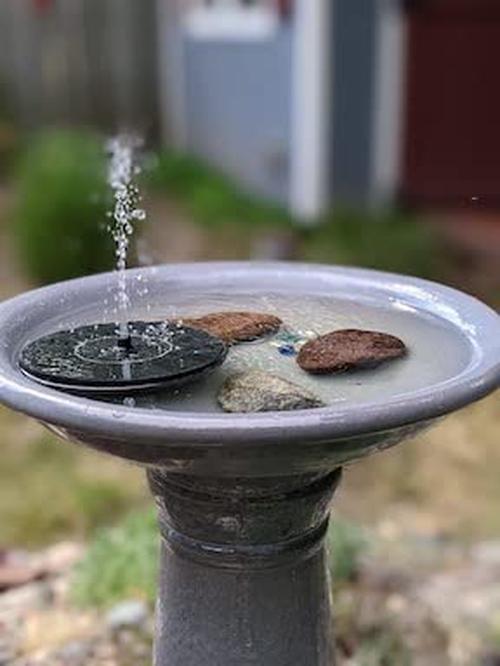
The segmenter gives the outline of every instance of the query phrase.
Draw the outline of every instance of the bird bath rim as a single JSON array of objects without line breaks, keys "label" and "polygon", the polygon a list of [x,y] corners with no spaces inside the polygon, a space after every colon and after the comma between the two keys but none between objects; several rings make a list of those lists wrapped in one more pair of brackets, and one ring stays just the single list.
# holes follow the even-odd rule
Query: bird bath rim
[{"label": "bird bath rim", "polygon": [[120,440],[169,444],[219,446],[238,443],[265,446],[273,442],[331,442],[338,439],[394,429],[438,418],[481,398],[500,386],[500,316],[475,298],[440,284],[416,278],[364,269],[284,262],[208,262],[149,267],[127,271],[127,280],[131,283],[139,275],[156,287],[172,284],[178,288],[207,284],[238,283],[244,288],[282,283],[290,290],[315,284],[322,293],[350,295],[351,300],[370,299],[375,305],[384,306],[390,301],[436,316],[467,339],[470,356],[468,363],[457,375],[442,382],[401,396],[359,404],[333,405],[313,410],[251,414],[182,413],[165,410],[155,410],[104,403],[47,388],[25,377],[17,366],[17,355],[30,333],[47,315],[55,317],[79,303],[88,305],[90,296],[108,287],[117,276],[112,272],[64,282],[25,293],[0,305],[0,402],[47,423],[74,432],[91,433]]}]

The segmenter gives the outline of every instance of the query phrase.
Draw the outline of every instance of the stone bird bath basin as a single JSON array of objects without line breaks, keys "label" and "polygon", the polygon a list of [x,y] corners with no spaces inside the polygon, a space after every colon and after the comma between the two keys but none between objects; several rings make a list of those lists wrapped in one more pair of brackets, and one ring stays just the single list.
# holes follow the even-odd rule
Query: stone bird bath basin
[{"label": "stone bird bath basin", "polygon": [[39,420],[63,437],[144,466],[158,507],[162,543],[155,652],[157,666],[332,666],[336,660],[324,541],[333,496],[346,464],[400,443],[443,416],[485,396],[500,385],[500,320],[497,314],[473,298],[443,286],[407,277],[364,270],[286,263],[211,263],[155,267],[127,272],[131,318],[149,320],[189,313],[194,304],[208,312],[228,294],[237,304],[279,309],[280,298],[337,309],[344,325],[352,316],[358,326],[377,323],[390,333],[401,334],[410,349],[409,357],[392,368],[338,378],[338,396],[322,409],[252,414],[226,414],[217,410],[178,408],[174,402],[137,399],[135,404],[85,398],[48,388],[23,375],[18,366],[20,351],[29,342],[48,333],[81,325],[114,321],[113,298],[117,276],[110,273],[58,284],[19,296],[0,305],[0,402]]}]

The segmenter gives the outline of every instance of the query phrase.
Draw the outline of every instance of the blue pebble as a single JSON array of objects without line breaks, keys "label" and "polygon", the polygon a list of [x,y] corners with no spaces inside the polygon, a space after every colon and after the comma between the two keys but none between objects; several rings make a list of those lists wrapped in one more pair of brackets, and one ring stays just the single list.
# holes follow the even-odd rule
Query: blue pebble
[{"label": "blue pebble", "polygon": [[295,356],[297,352],[296,352],[295,348],[291,345],[283,345],[278,350],[281,355],[288,356]]}]

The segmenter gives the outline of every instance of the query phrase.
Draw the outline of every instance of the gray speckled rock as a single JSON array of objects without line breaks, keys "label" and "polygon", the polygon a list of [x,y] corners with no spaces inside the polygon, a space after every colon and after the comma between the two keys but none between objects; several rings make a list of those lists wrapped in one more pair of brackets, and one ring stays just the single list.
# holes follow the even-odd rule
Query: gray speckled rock
[{"label": "gray speckled rock", "polygon": [[93,651],[93,647],[91,643],[86,641],[74,641],[65,645],[58,650],[55,657],[61,661],[56,663],[70,664],[73,666],[82,666],[88,664]]},{"label": "gray speckled rock", "polygon": [[325,404],[306,389],[274,375],[260,371],[251,371],[235,375],[226,380],[219,393],[218,398],[219,405],[227,412],[238,413],[250,413],[276,411],[287,411],[309,409],[321,407]]},{"label": "gray speckled rock", "polygon": [[107,626],[113,630],[117,630],[125,628],[137,627],[143,624],[148,619],[148,608],[143,602],[131,600],[120,603],[113,607],[108,613],[106,619]]}]

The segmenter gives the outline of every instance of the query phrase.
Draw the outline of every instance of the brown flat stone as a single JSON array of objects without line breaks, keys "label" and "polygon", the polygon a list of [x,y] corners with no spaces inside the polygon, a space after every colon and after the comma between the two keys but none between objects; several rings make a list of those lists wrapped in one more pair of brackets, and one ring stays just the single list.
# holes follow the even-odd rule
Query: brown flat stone
[{"label": "brown flat stone", "polygon": [[275,315],[250,312],[221,312],[219,313],[213,313],[197,318],[186,318],[181,320],[183,324],[190,327],[200,329],[221,339],[228,344],[255,340],[262,336],[275,332],[280,328],[282,321]]},{"label": "brown flat stone", "polygon": [[404,356],[407,351],[405,344],[395,336],[379,332],[350,329],[332,332],[314,339],[303,346],[297,358],[297,362],[302,369],[312,374],[333,374],[358,369],[364,369],[376,366],[384,362]]}]

